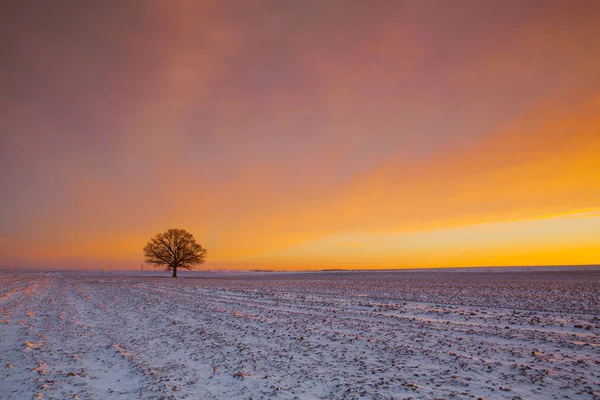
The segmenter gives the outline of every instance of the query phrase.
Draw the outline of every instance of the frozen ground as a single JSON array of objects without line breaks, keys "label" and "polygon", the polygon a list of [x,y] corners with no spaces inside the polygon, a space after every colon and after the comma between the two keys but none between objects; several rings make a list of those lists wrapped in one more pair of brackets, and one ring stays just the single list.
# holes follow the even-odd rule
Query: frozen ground
[{"label": "frozen ground", "polygon": [[599,399],[600,393],[600,269],[579,270],[419,271],[341,273],[185,273],[177,280],[154,274],[0,272],[0,399],[127,399],[131,398],[204,399],[312,399],[394,398],[435,399],[465,398],[504,399]]}]

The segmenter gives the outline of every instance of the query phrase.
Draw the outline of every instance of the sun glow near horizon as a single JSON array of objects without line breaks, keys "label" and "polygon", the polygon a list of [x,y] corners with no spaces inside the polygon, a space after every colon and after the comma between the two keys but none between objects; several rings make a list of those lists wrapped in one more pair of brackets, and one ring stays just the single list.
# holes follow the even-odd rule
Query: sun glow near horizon
[{"label": "sun glow near horizon", "polygon": [[[208,264],[208,269],[255,269],[260,267],[276,270],[368,269],[445,268],[515,266],[595,265],[600,257],[598,242],[600,235],[600,209],[589,209],[557,215],[528,219],[409,231],[359,232],[335,234],[286,246],[279,249],[228,258],[225,254],[219,261]],[[129,244],[122,243],[123,252],[112,257],[102,257],[102,250],[91,257],[96,267],[108,264],[121,268],[139,268],[137,254],[132,258],[131,253],[137,253],[138,242]],[[75,255],[68,266],[78,267],[90,253],[84,252],[80,256]],[[55,260],[54,266],[60,266],[66,259],[46,254],[45,259]],[[107,249],[115,250],[119,247],[114,243],[108,243]]]},{"label": "sun glow near horizon", "polygon": [[600,257],[598,242],[600,235],[600,210],[587,211],[535,219],[479,224],[458,227],[399,233],[389,232],[339,234],[248,258],[253,263],[272,265],[283,264],[293,266],[317,265],[316,269],[322,269],[321,263],[330,268],[414,268],[498,266],[579,265],[595,265]]}]

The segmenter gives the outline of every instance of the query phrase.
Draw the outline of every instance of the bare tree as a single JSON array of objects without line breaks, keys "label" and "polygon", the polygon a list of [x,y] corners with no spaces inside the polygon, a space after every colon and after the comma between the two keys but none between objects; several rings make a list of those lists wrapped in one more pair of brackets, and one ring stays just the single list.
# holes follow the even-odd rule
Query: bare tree
[{"label": "bare tree", "polygon": [[195,240],[192,234],[182,229],[169,229],[168,231],[158,234],[152,238],[144,248],[145,262],[158,266],[165,266],[168,271],[173,270],[172,277],[177,278],[177,269],[182,268],[188,270],[194,268],[194,265],[204,263],[207,252],[206,249],[202,248]]}]

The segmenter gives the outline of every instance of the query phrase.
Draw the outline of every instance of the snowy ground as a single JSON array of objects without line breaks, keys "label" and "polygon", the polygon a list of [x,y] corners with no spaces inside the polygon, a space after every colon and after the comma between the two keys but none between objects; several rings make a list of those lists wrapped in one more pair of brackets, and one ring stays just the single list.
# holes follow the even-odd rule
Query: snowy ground
[{"label": "snowy ground", "polygon": [[342,273],[185,273],[178,279],[137,274],[0,272],[0,399],[113,399],[143,398],[192,399],[310,399],[397,398],[600,399],[600,269],[564,270],[536,271],[513,270],[491,271],[418,271]]}]

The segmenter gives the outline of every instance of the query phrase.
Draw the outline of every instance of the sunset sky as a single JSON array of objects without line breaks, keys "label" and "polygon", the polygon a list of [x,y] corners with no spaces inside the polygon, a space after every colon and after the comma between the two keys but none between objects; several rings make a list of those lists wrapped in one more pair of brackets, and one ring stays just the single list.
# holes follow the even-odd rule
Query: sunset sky
[{"label": "sunset sky", "polygon": [[466,266],[600,264],[600,1],[491,1],[313,0],[233,1],[13,1],[0,4],[0,267],[103,268],[138,268],[143,261],[142,249],[151,236],[172,227],[191,231],[209,253],[204,268],[295,269],[449,267]]}]

